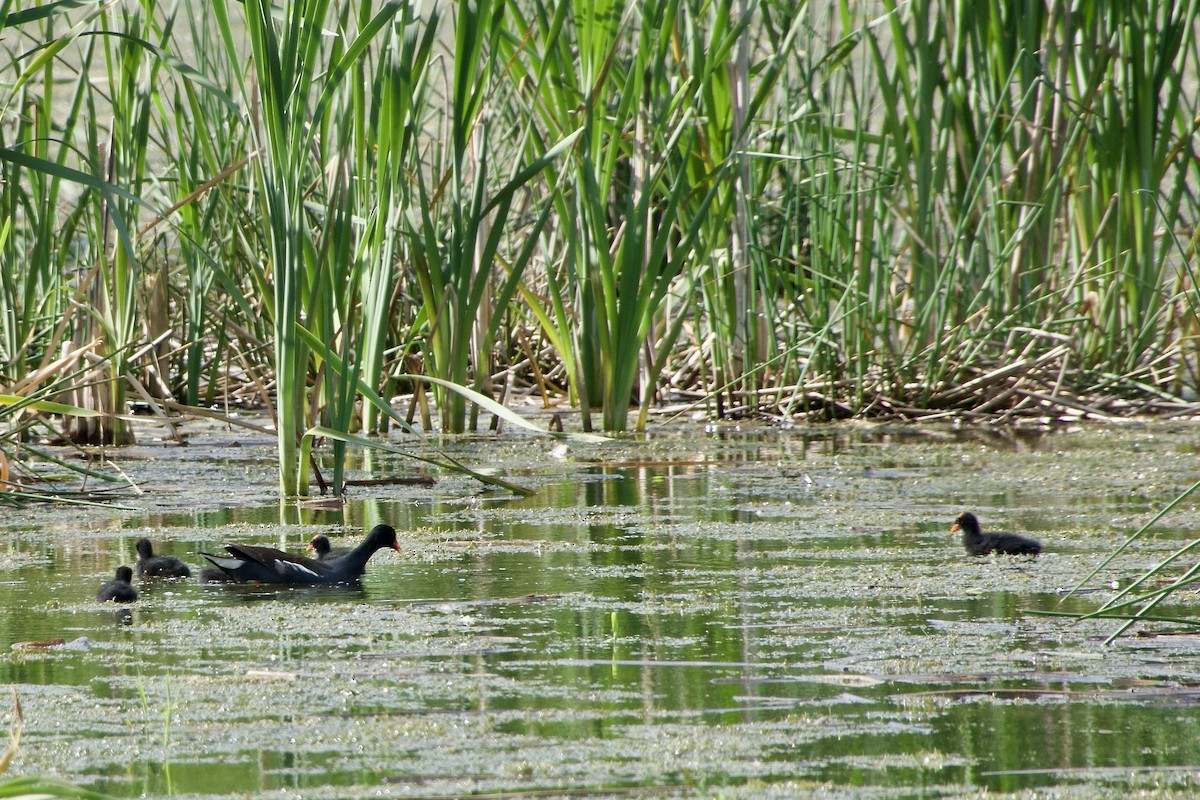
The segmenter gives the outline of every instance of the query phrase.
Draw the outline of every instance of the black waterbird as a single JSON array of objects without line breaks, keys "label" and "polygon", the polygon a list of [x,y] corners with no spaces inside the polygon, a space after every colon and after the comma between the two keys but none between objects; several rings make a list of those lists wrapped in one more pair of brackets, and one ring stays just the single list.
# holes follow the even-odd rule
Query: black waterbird
[{"label": "black waterbird", "polygon": [[312,559],[287,553],[273,548],[230,544],[224,545],[227,555],[200,553],[237,583],[313,584],[348,584],[357,583],[365,571],[366,562],[380,549],[385,547],[400,550],[395,529],[388,525],[381,524],[374,527],[359,545],[343,556],[321,560]]},{"label": "black waterbird", "polygon": [[133,570],[127,566],[120,566],[116,570],[114,579],[103,584],[97,594],[97,600],[101,602],[113,601],[123,603],[136,601],[138,596],[137,590],[133,588],[130,582],[133,576]]},{"label": "black waterbird", "polygon": [[971,555],[987,555],[992,553],[1014,555],[1026,554],[1035,555],[1039,554],[1042,548],[1041,543],[1036,540],[1013,533],[1003,532],[982,533],[977,519],[973,513],[963,512],[956,519],[951,528],[951,532],[961,532],[963,545]]},{"label": "black waterbird", "polygon": [[137,568],[137,574],[139,578],[165,577],[170,578],[188,578],[191,573],[189,567],[176,557],[172,556],[154,555],[151,543],[147,538],[141,538],[135,543],[138,555]]}]

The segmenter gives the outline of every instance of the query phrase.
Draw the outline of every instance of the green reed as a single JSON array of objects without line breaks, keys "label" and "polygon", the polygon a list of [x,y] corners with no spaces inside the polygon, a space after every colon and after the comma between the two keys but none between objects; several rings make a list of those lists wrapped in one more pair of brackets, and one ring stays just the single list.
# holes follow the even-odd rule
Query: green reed
[{"label": "green reed", "polygon": [[[420,144],[427,104],[429,64],[434,51],[440,18],[434,5],[423,18],[418,9],[407,3],[402,8],[395,23],[386,33],[367,96],[358,98],[364,106],[355,116],[362,126],[357,151],[356,175],[369,177],[372,201],[360,211],[366,221],[358,263],[358,292],[361,299],[361,374],[367,376],[383,393],[384,355],[388,347],[410,330],[413,308],[398,289],[401,278],[396,266],[406,252],[401,223],[412,202],[411,184],[407,176],[420,172]],[[360,427],[372,432],[378,429],[381,420],[377,405],[364,401]]]},{"label": "green reed", "polygon": [[[418,169],[413,176],[416,187],[402,221],[422,306],[425,371],[432,376],[486,395],[491,392],[494,339],[552,210],[549,201],[534,201],[533,183],[570,148],[577,134],[568,129],[536,141],[531,140],[533,118],[528,109],[510,98],[501,60],[503,38],[523,36],[520,30],[510,32],[506,20],[507,2],[485,2],[461,6],[456,13],[452,67],[446,77],[450,95],[440,98],[444,109],[434,112],[433,130],[446,131],[448,146],[434,147],[429,169]],[[443,431],[457,433],[467,429],[465,396],[435,382]],[[520,206],[527,211],[522,219],[513,212]]]},{"label": "green reed", "polygon": [[[9,47],[0,141],[0,348],[8,358],[5,389],[51,382],[89,356],[111,366],[97,385],[119,411],[126,385],[194,404],[237,394],[268,406],[277,417],[282,493],[303,493],[298,443],[306,430],[378,431],[391,421],[384,401],[415,372],[431,376],[443,432],[468,429],[466,388],[486,398],[498,373],[564,396],[607,431],[644,426],[653,404],[683,390],[718,414],[752,411],[832,416],[1018,406],[1025,386],[1159,398],[1197,389],[1193,228],[1199,215],[1189,143],[1197,130],[1195,1],[1071,4],[1064,0],[811,5],[797,0],[491,1],[445,8],[432,2],[243,4],[247,51],[233,5],[218,2],[204,15],[147,1],[100,8],[70,4],[18,16],[27,47]],[[998,367],[1014,367],[1001,386],[957,390]],[[135,219],[160,223],[139,240]]]},{"label": "green reed", "polygon": [[[725,203],[716,202],[730,167],[729,152],[704,139],[694,100],[713,86],[723,86],[723,59],[737,40],[736,27],[748,23],[749,16],[729,23],[729,3],[717,4],[718,28],[687,51],[695,71],[682,86],[673,86],[679,57],[676,24],[689,24],[697,10],[679,2],[613,3],[534,4],[524,23],[534,46],[525,49],[524,74],[536,93],[528,104],[539,112],[543,129],[554,135],[581,121],[579,140],[561,173],[555,173],[557,226],[553,229],[563,248],[561,257],[551,256],[543,274],[543,290],[524,287],[523,296],[536,307],[538,296],[548,296],[550,308],[535,308],[536,317],[561,350],[590,426],[590,409],[602,407],[604,430],[625,430],[631,401],[650,402],[659,375],[680,332],[687,303],[667,302],[679,290],[685,298],[694,275],[683,274],[694,247],[710,250],[708,215],[720,216]],[[715,126],[728,125],[728,115],[716,110]]]},{"label": "green reed", "polygon": [[[166,127],[163,138],[174,137],[177,147],[173,228],[183,266],[181,338],[184,350],[176,369],[175,394],[188,406],[215,402],[214,360],[206,351],[225,337],[218,310],[216,287],[236,287],[239,255],[238,239],[234,231],[242,224],[237,188],[233,181],[248,161],[248,128],[238,123],[238,107],[228,91],[234,86],[233,65],[223,57],[218,32],[195,15],[188,16],[188,35],[194,46],[196,75],[182,74],[171,89],[174,113],[159,122]],[[254,317],[240,292],[227,290],[221,294],[242,305],[241,319],[248,320]],[[202,397],[201,385],[208,387]]]},{"label": "green reed", "polygon": [[[353,35],[345,30],[346,18],[334,19],[335,8],[326,0],[295,3],[277,24],[273,7],[259,1],[245,3],[245,22],[256,72],[254,86],[241,82],[243,95],[261,116],[252,122],[258,153],[255,158],[256,194],[262,213],[267,259],[260,267],[259,284],[271,287],[266,307],[273,322],[276,424],[278,435],[281,494],[291,496],[308,493],[307,483],[301,483],[300,440],[307,427],[309,350],[297,329],[308,323],[321,334],[332,335],[330,299],[343,296],[348,281],[344,263],[349,249],[346,210],[349,199],[336,188],[326,191],[325,227],[313,228],[305,202],[312,181],[326,176],[310,157],[314,144],[339,160],[345,155],[336,145],[345,145],[344,117],[329,122],[344,80],[378,32],[400,8],[400,2],[388,2]],[[240,63],[225,5],[216,2],[217,17],[229,62]],[[336,414],[339,424],[348,425],[346,392],[325,394],[339,399],[343,411]],[[335,163],[333,177],[325,182],[346,191],[344,176]],[[340,32],[332,49],[325,46],[326,26]]]},{"label": "green reed", "polygon": [[[943,389],[1027,347],[1048,351],[1065,335],[1072,341],[1073,367],[1085,372],[1113,365],[1127,375],[1172,345],[1163,325],[1178,265],[1152,234],[1153,197],[1163,201],[1162,217],[1173,227],[1196,214],[1182,186],[1187,174],[1176,143],[1195,126],[1179,81],[1194,64],[1179,32],[1195,22],[1195,4],[1112,5],[1082,16],[1061,3],[956,5],[928,1],[888,5],[876,16],[841,5],[839,18],[811,27],[793,78],[780,89],[800,113],[782,114],[775,145],[786,185],[799,194],[785,214],[762,245],[796,267],[798,326],[820,334],[787,379],[810,383],[802,402],[840,401],[848,414],[881,400],[922,405]],[[829,28],[840,31],[840,39],[820,33]]]},{"label": "green reed", "polygon": [[[276,31],[271,6],[254,0],[244,5],[246,28],[256,68],[256,80],[253,86],[241,80],[241,91],[249,106],[252,93],[261,117],[252,124],[257,152],[255,160],[258,202],[262,215],[267,256],[260,282],[271,289],[267,308],[273,323],[276,394],[275,409],[279,456],[279,483],[282,496],[296,496],[306,489],[298,485],[298,442],[304,428],[305,389],[307,354],[294,329],[300,321],[302,276],[305,270],[304,253],[308,232],[302,206],[304,189],[312,173],[307,161],[307,148],[311,134],[307,126],[320,49],[320,36],[328,4],[319,2],[296,2],[285,17],[281,34]],[[237,64],[239,60],[224,3],[212,4],[230,62]]]},{"label": "green reed", "polygon": [[[96,47],[77,44],[88,23],[97,24],[105,18],[105,8],[90,8],[78,26],[63,18],[70,4],[57,7],[20,10],[4,16],[7,37],[28,46],[42,41],[43,47],[18,59],[10,53],[11,92],[3,97],[5,117],[13,122],[0,133],[0,213],[3,221],[0,248],[0,350],[7,365],[4,381],[7,390],[31,397],[47,385],[61,391],[64,375],[77,379],[80,359],[99,350],[114,355],[127,353],[129,328],[133,315],[128,293],[120,292],[115,313],[77,314],[73,284],[85,273],[84,285],[96,285],[90,272],[102,254],[93,245],[102,239],[89,223],[103,213],[114,244],[102,257],[122,264],[131,262],[133,250],[124,216],[137,197],[104,181],[95,159],[78,159],[78,140],[95,141],[90,122],[90,85],[82,68],[72,80],[60,81],[54,70],[55,58],[72,46],[78,46],[83,65],[90,64]],[[107,440],[121,424],[104,415],[72,417],[86,439]],[[115,324],[104,326],[99,338],[68,325],[71,320],[89,325],[96,317]],[[112,369],[105,383],[111,391],[97,391],[92,397],[98,402],[124,390]],[[104,273],[120,281],[124,270]],[[105,310],[113,311],[113,303],[103,303]],[[107,360],[100,354],[98,365],[103,367]]]}]

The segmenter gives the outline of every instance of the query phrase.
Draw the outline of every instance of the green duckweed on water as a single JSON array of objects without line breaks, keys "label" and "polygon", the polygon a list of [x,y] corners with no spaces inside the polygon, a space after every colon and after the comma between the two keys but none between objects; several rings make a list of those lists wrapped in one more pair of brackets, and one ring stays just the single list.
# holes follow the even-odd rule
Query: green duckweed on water
[{"label": "green duckweed on water", "polygon": [[[859,427],[789,430],[677,427],[641,440],[569,446],[518,435],[455,440],[444,446],[475,467],[498,463],[536,494],[517,499],[441,473],[434,484],[356,487],[344,508],[274,502],[271,443],[202,428],[182,448],[139,433],[140,445],[110,454],[143,491],[118,501],[133,510],[35,507],[3,511],[0,560],[0,666],[23,702],[25,728],[10,775],[51,776],[118,797],[833,797],[1187,797],[1200,781],[1200,671],[1196,635],[1175,625],[1147,624],[1107,647],[1112,620],[1071,621],[1027,612],[1090,609],[1196,535],[1200,514],[1185,502],[1075,598],[1063,595],[1130,534],[1193,482],[1200,429],[1187,425],[1141,424],[1003,436],[976,431]],[[191,581],[142,584],[142,599],[123,609],[95,603],[94,590],[120,564],[132,564],[137,537],[200,567],[199,552],[236,540],[301,551],[316,531],[347,545],[380,520],[400,529],[402,551],[377,554],[361,588],[218,587]],[[969,558],[948,527],[962,509],[974,509],[987,529],[1013,529],[1043,540],[1041,558]],[[363,476],[410,475],[412,463],[376,457]],[[1196,617],[1196,593],[1185,589],[1157,612]]]}]

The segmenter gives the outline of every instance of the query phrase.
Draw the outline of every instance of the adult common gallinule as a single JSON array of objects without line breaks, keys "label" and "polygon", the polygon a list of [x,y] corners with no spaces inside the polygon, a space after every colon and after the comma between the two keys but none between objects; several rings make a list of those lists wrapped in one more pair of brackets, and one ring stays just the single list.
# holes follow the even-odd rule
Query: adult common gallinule
[{"label": "adult common gallinule", "polygon": [[191,573],[187,565],[174,556],[155,556],[150,541],[145,538],[140,538],[136,543],[136,548],[138,553],[137,574],[139,578],[156,577],[181,578],[189,577]]},{"label": "adult common gallinule", "polygon": [[133,576],[133,570],[127,566],[119,566],[116,571],[114,579],[103,584],[97,594],[97,600],[103,602],[112,601],[125,603],[135,601],[139,595],[130,582]]},{"label": "adult common gallinule", "polygon": [[1042,548],[1041,543],[1036,540],[1013,533],[1004,532],[982,533],[977,518],[971,512],[963,512],[956,519],[951,528],[951,533],[962,531],[962,543],[971,555],[987,555],[993,553],[1014,555],[1023,554],[1038,555]]},{"label": "adult common gallinule", "polygon": [[332,548],[329,538],[322,534],[317,534],[311,538],[306,549],[308,551],[314,552],[317,560],[326,561],[332,558],[338,558],[350,553],[349,549],[345,548]]},{"label": "adult common gallinule", "polygon": [[365,570],[366,563],[377,550],[387,547],[399,550],[395,528],[382,524],[374,527],[360,544],[344,556],[321,561],[290,554],[273,548],[228,544],[224,546],[228,555],[200,554],[238,583],[328,584],[358,582]]}]

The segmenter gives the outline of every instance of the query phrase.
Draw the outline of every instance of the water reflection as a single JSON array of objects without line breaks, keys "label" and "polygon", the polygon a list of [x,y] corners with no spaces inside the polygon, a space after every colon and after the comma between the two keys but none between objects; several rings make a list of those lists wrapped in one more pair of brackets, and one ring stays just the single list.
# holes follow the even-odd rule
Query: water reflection
[{"label": "water reflection", "polygon": [[[668,436],[548,463],[536,457],[513,466],[537,487],[530,498],[501,497],[459,484],[372,488],[370,496],[336,507],[277,504],[168,512],[101,523],[68,537],[22,530],[0,547],[10,564],[0,583],[0,643],[86,636],[94,643],[86,650],[14,651],[0,669],[29,698],[25,764],[37,772],[65,743],[79,755],[66,774],[116,795],[220,794],[415,783],[430,795],[530,791],[552,786],[718,785],[793,780],[918,795],[928,787],[1009,791],[1070,783],[1072,770],[1195,763],[1196,705],[1172,693],[1181,665],[1159,650],[1099,647],[1097,629],[1028,616],[1028,610],[1085,609],[1107,589],[1065,601],[1057,592],[1109,550],[1115,513],[1138,514],[1172,483],[1119,492],[1095,460],[1118,446],[1050,436],[946,430],[936,437],[889,431],[818,430],[812,433],[714,431],[698,441]],[[132,563],[134,540],[144,534],[190,564],[226,539],[300,550],[315,530],[355,539],[380,520],[401,530],[403,552],[373,559],[362,587],[351,589],[146,584],[130,609],[98,609],[91,596],[117,563]],[[979,508],[1046,541],[1048,553],[1038,561],[967,559],[947,529],[959,507]],[[1162,468],[1162,457],[1140,438],[1129,470]],[[1121,687],[1149,687],[1162,693],[1152,700]],[[395,463],[380,457],[374,467],[394,472]]]}]

